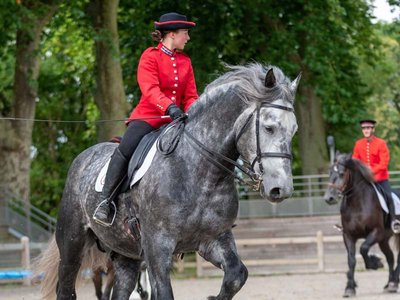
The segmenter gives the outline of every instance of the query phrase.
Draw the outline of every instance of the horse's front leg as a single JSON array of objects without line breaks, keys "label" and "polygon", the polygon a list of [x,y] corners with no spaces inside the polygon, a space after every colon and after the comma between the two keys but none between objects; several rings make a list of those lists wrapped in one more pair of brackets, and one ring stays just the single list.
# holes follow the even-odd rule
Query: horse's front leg
[{"label": "horse's front leg", "polygon": [[118,254],[114,254],[112,259],[114,268],[114,281],[112,295],[112,300],[117,300],[124,299],[128,300],[134,289],[136,285],[140,270],[141,260],[136,260],[129,258],[123,256]]},{"label": "horse's front leg", "polygon": [[223,234],[216,240],[201,244],[198,252],[202,257],[224,271],[224,277],[220,292],[216,297],[211,296],[207,299],[211,300],[227,300],[232,299],[235,294],[240,290],[247,280],[248,274],[247,269],[238,256],[237,251],[232,232],[231,229]]},{"label": "horse's front leg", "polygon": [[347,283],[343,297],[350,297],[355,296],[356,292],[356,287],[357,287],[356,283],[354,279],[354,275],[356,263],[356,256],[355,250],[356,240],[355,240],[349,235],[345,233],[343,233],[343,237],[345,246],[347,251],[348,261],[348,265],[349,269],[347,273]]},{"label": "horse's front leg", "polygon": [[164,236],[160,233],[152,234],[148,236],[142,231],[142,244],[146,260],[151,288],[151,300],[170,300],[174,299],[171,283],[170,274],[173,265],[172,258],[172,254],[176,245],[173,239]]},{"label": "horse's front leg", "polygon": [[372,246],[378,241],[378,237],[384,235],[384,234],[385,233],[378,229],[374,229],[366,238],[364,242],[361,244],[360,248],[360,252],[364,260],[366,269],[369,269],[376,270],[383,267],[383,265],[381,261],[378,257],[373,255],[369,255],[369,251]]}]

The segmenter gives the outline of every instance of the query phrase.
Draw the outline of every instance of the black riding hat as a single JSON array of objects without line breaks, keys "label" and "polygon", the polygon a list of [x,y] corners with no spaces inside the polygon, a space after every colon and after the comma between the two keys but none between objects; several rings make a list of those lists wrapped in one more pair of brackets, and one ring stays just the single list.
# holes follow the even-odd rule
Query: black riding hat
[{"label": "black riding hat", "polygon": [[376,123],[376,121],[372,119],[362,119],[364,120],[360,120],[359,124],[362,125],[364,123],[371,123],[375,125]]},{"label": "black riding hat", "polygon": [[191,22],[187,21],[187,17],[184,15],[179,14],[175,12],[170,12],[172,13],[167,13],[162,15],[159,20],[154,22],[156,31],[157,30],[164,31],[171,31],[181,29],[189,29],[194,27],[197,25],[193,22]]}]

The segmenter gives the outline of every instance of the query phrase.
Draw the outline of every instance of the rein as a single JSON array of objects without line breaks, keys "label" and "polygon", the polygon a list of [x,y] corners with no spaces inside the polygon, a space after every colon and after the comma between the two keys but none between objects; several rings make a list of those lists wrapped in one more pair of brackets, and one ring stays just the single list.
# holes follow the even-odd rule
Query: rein
[{"label": "rein", "polygon": [[[172,153],[175,148],[181,134],[184,132],[189,139],[193,143],[200,149],[200,153],[204,155],[208,160],[221,169],[235,177],[241,184],[251,186],[253,190],[258,191],[263,180],[262,177],[264,171],[261,163],[261,159],[266,157],[277,158],[284,158],[292,160],[292,156],[290,153],[270,152],[261,152],[259,132],[260,132],[260,111],[262,107],[267,107],[284,110],[291,112],[295,112],[293,108],[275,104],[263,102],[259,107],[255,109],[247,119],[236,138],[235,143],[237,143],[253,116],[256,115],[256,138],[257,154],[252,163],[247,162],[246,160],[242,159],[244,163],[248,165],[249,167],[244,166],[226,156],[219,153],[207,147],[186,130],[184,130],[184,119],[179,119],[169,125],[171,127],[178,123],[178,130],[171,140],[176,142],[174,143],[169,143],[171,146],[169,150],[164,150],[162,146],[162,139],[164,134],[161,135],[157,145],[160,152],[165,155]],[[252,183],[247,182],[241,178],[233,171],[218,160],[221,160],[239,169],[251,179]],[[257,161],[259,164],[260,173],[255,172],[254,166]]]}]

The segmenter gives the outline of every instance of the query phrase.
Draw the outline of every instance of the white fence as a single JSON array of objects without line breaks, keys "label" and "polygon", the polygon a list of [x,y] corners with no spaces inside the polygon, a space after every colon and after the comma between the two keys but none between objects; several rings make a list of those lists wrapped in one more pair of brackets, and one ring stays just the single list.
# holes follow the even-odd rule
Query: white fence
[{"label": "white fence", "polygon": [[42,251],[47,244],[45,243],[30,243],[29,238],[24,236],[20,239],[20,243],[8,243],[0,244],[0,256],[3,257],[7,254],[11,253],[12,255],[19,251],[20,263],[18,269],[6,270],[1,270],[0,275],[0,283],[8,283],[21,282],[25,285],[30,285],[30,276],[29,276],[31,265],[31,250],[37,250]]},{"label": "white fence", "polygon": [[[324,194],[328,183],[328,174],[319,175],[293,176],[294,188],[294,192],[291,198],[285,200],[277,205],[260,198],[259,192],[253,191],[245,186],[238,186],[239,195],[240,197],[239,218],[253,218],[276,217],[301,216],[306,216],[327,215],[338,214],[339,210],[339,204],[333,205],[327,205],[323,199]],[[390,181],[393,188],[400,189],[400,171],[390,171]]]}]

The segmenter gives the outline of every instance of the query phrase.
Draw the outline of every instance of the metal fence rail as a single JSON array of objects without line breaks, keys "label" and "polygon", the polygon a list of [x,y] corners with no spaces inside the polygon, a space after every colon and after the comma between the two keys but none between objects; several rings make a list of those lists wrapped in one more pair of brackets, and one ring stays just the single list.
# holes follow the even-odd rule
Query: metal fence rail
[{"label": "metal fence rail", "polygon": [[[238,185],[239,197],[239,218],[252,218],[275,217],[307,216],[326,215],[338,214],[340,204],[332,205],[327,205],[323,199],[324,194],[328,183],[328,174],[320,175],[293,176],[294,191],[292,197],[278,204],[273,204],[261,198],[259,192],[251,191],[245,186]],[[400,189],[400,171],[389,171],[392,188]]]},{"label": "metal fence rail", "polygon": [[[319,175],[293,176],[294,191],[292,197],[278,204],[273,204],[261,198],[259,192],[252,191],[249,187],[238,184],[237,189],[239,193],[239,218],[254,218],[277,217],[326,215],[338,214],[339,209],[339,204],[330,206],[324,202],[323,197],[328,181],[328,174],[323,174]],[[56,219],[48,215],[32,205],[21,200],[14,195],[8,194],[5,209],[5,215],[7,219],[7,224],[14,229],[24,235],[28,236],[34,241],[41,242],[47,240],[55,230],[56,223]],[[393,188],[400,189],[400,171],[390,171],[390,181]]]}]

